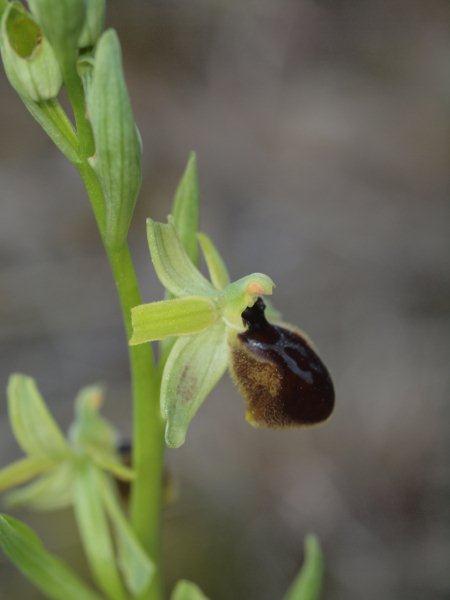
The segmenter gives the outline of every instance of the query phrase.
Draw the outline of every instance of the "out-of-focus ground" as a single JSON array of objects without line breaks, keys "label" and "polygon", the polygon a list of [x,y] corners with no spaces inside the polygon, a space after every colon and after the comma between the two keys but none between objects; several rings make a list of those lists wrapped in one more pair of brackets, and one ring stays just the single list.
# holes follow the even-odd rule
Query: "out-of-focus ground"
[{"label": "out-of-focus ground", "polygon": [[[181,577],[196,580],[213,600],[279,600],[301,563],[303,535],[314,530],[322,539],[327,565],[326,600],[442,600],[450,597],[450,457],[449,448],[450,270],[449,138],[450,110],[450,5],[436,0],[355,1],[110,1],[108,23],[119,29],[134,107],[145,144],[143,188],[131,236],[147,301],[162,297],[147,256],[144,221],[147,215],[164,219],[189,150],[197,150],[201,176],[203,229],[212,235],[227,258],[233,278],[258,270],[270,274],[277,282],[275,301],[287,320],[300,325],[313,337],[334,377],[337,395],[336,412],[326,426],[286,432],[255,431],[244,422],[244,404],[228,378],[215,390],[195,419],[185,446],[166,457],[180,487],[180,502],[166,510],[167,585]],[[0,81],[0,386],[4,391],[11,370],[33,374],[61,423],[70,423],[73,395],[83,384],[102,381],[109,389],[106,411],[126,435],[130,429],[127,356],[114,289],[83,190],[74,172],[34,124],[3,77]],[[84,569],[70,512],[53,515],[20,515],[44,535],[48,546]],[[40,596],[0,557],[0,597],[14,600]],[[2,391],[0,430],[1,465],[20,454],[7,424],[5,397]]]}]

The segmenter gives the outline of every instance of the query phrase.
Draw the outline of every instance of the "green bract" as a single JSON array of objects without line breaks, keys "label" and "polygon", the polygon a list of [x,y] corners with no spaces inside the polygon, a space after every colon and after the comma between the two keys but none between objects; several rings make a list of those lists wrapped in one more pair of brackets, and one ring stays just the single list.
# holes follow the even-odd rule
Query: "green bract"
[{"label": "green bract", "polygon": [[1,52],[6,74],[11,84],[23,98],[37,102],[48,100],[57,97],[62,84],[62,78],[61,71],[52,48],[47,40],[43,35],[40,27],[19,2],[15,2],[8,5],[1,20]]},{"label": "green bract", "polygon": [[125,242],[128,232],[141,182],[141,146],[123,74],[120,44],[116,32],[108,29],[102,36],[97,46],[92,81],[87,100],[95,141],[96,153],[92,160],[92,164],[98,173],[104,194],[106,207],[106,219],[105,242],[109,248],[120,248]]},{"label": "green bract", "polygon": [[[111,475],[126,481],[133,480],[134,472],[121,462],[117,449],[117,438],[114,428],[98,413],[103,400],[102,388],[91,386],[80,391],[75,401],[76,417],[71,427],[68,441],[64,436],[48,410],[33,380],[23,375],[15,374],[10,379],[8,387],[8,405],[10,421],[16,440],[27,456],[0,470],[0,491],[34,480],[30,483],[9,493],[5,501],[11,506],[25,506],[32,509],[48,511],[70,506],[74,507],[85,551],[89,558],[94,577],[99,587],[108,598],[127,599],[129,592],[137,596],[146,589],[153,575],[154,567],[135,536],[122,511]],[[5,543],[5,551],[8,555],[14,540],[19,544],[18,533],[0,522],[0,546]],[[38,585],[42,574],[38,571],[27,571],[26,555],[21,555],[22,561],[17,557],[19,567]],[[55,560],[42,550],[42,568]],[[63,598],[62,594],[49,597]],[[25,553],[26,544],[21,548]]]},{"label": "green bract", "polygon": [[[258,273],[244,277],[230,284],[225,264],[212,242],[206,235],[200,234],[199,239],[213,284],[197,270],[185,248],[192,248],[196,238],[191,236],[198,220],[189,218],[177,220],[177,229],[173,217],[165,224],[148,219],[147,228],[150,253],[155,270],[162,284],[176,298],[163,301],[140,305],[132,309],[133,334],[130,341],[132,345],[163,339],[173,335],[179,337],[171,348],[163,370],[160,395],[162,415],[166,421],[166,443],[171,447],[178,447],[184,443],[189,423],[207,396],[225,372],[228,362],[228,335],[230,330],[237,332],[245,330],[241,316],[245,307],[252,306],[259,296],[272,293],[274,284],[268,276]],[[190,193],[182,207],[174,200],[178,211],[190,215],[189,204],[196,201]],[[179,189],[191,189],[188,170]],[[184,237],[184,244],[177,232],[182,230]]]}]

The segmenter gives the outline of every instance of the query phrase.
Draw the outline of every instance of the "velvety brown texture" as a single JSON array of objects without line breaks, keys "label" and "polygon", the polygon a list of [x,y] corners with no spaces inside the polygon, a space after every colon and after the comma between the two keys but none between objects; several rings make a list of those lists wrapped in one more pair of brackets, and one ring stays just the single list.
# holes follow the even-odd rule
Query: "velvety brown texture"
[{"label": "velvety brown texture", "polygon": [[333,411],[334,403],[334,387],[327,369],[306,339],[297,332],[271,324],[265,318],[265,306],[262,299],[258,299],[254,306],[246,309],[242,315],[244,322],[248,328],[245,332],[238,335],[232,345],[232,371],[237,384],[247,401],[247,418],[254,426],[284,427],[316,424],[328,418]]}]

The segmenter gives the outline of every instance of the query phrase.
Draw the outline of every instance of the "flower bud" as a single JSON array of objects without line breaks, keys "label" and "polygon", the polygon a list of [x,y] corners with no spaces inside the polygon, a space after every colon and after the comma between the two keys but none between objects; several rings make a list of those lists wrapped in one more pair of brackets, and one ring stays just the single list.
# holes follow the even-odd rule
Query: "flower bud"
[{"label": "flower bud", "polygon": [[83,28],[77,45],[81,48],[88,48],[94,46],[101,34],[104,28],[105,14],[105,0],[87,0],[86,9],[86,16]]},{"label": "flower bud", "polygon": [[62,84],[62,75],[53,50],[38,25],[20,3],[14,2],[8,6],[3,15],[1,25],[1,52],[6,74],[11,84],[22,97],[36,102],[49,100],[57,96]]},{"label": "flower bud", "polygon": [[292,426],[311,425],[326,420],[332,412],[334,405],[334,387],[328,371],[305,337],[296,331],[270,324],[266,319],[264,303],[260,297],[253,306],[243,311],[242,318],[247,328],[243,333],[234,334],[230,337],[231,357],[230,365],[232,374],[247,403],[247,421],[257,427],[281,428]]},{"label": "flower bud", "polygon": [[53,48],[61,65],[69,59],[72,60],[78,46],[78,42],[85,22],[86,12],[86,5],[85,0],[29,0],[30,9],[36,18]]}]

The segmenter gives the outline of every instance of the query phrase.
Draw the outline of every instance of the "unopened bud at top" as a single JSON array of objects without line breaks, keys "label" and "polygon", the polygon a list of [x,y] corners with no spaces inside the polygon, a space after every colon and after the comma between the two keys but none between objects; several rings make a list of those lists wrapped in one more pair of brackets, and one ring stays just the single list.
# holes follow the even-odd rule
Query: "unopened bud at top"
[{"label": "unopened bud at top", "polygon": [[62,75],[53,50],[38,24],[19,2],[14,2],[7,7],[3,14],[1,25],[1,40],[0,45],[5,71],[11,84],[21,96],[36,102],[48,100],[57,96],[62,84]]}]

